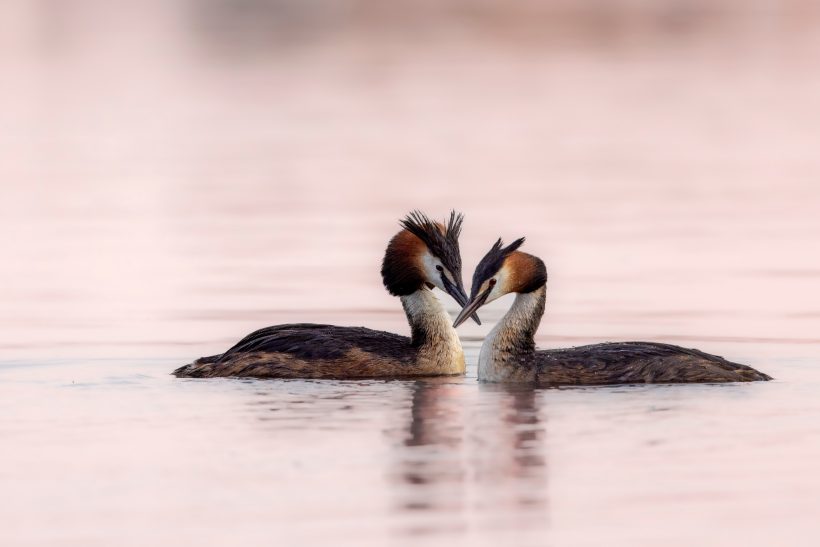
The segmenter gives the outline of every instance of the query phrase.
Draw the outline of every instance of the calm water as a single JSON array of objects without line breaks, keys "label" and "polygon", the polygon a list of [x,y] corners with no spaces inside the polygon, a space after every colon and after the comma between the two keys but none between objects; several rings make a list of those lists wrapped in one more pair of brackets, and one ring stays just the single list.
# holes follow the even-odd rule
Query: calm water
[{"label": "calm water", "polygon": [[[820,255],[816,252],[820,229],[820,81],[816,18],[741,17],[668,36],[648,19],[624,19],[614,35],[595,27],[546,40],[435,32],[419,41],[412,37],[323,32],[272,43],[254,34],[251,17],[231,19],[248,42],[221,35],[187,2],[134,2],[128,11],[87,0],[65,14],[56,3],[9,2],[2,8],[14,21],[0,54],[11,84],[0,87],[4,131],[0,136],[0,254],[0,545],[416,545],[816,545],[820,536]],[[469,366],[466,378],[390,382],[178,380],[169,371],[199,356],[219,352],[254,328],[282,322],[328,322],[408,332],[400,307],[380,286],[380,257],[399,217],[415,207],[441,217],[453,206],[467,213],[462,243],[466,277],[495,238],[528,237],[527,249],[545,258],[550,272],[548,311],[537,340],[544,347],[629,339],[662,340],[700,348],[756,367],[777,378],[770,383],[714,386],[633,386],[535,391],[477,384],[474,371],[481,340],[511,302],[503,298],[483,311],[484,325],[461,327]]]}]

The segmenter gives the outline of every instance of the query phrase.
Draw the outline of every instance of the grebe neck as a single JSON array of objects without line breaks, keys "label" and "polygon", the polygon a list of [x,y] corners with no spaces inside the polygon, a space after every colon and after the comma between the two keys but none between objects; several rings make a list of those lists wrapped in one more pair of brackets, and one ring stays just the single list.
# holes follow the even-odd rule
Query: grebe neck
[{"label": "grebe neck", "polygon": [[452,324],[452,320],[447,312],[431,290],[424,287],[409,295],[401,296],[401,301],[411,328],[411,343],[418,351],[418,365],[422,368],[436,374],[462,374],[465,370],[465,364],[463,351],[460,340]]},{"label": "grebe neck", "polygon": [[510,374],[518,374],[522,371],[513,369],[535,351],[534,336],[538,328],[545,309],[546,293],[546,286],[543,285],[534,291],[517,294],[512,306],[485,339],[480,352],[478,374],[479,380],[490,380],[509,379]]}]

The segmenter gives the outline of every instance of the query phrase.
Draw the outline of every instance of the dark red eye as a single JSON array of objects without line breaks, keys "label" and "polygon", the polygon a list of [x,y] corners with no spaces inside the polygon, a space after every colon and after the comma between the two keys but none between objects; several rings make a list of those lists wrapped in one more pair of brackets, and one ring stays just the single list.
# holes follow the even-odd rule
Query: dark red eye
[{"label": "dark red eye", "polygon": [[494,287],[496,283],[496,280],[494,279],[490,279],[489,281],[489,285],[490,287]]}]

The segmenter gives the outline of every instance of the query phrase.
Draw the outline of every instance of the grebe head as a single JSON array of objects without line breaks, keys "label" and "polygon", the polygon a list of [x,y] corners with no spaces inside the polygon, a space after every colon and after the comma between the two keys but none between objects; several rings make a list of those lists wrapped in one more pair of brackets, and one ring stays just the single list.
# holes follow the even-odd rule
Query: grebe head
[{"label": "grebe head", "polygon": [[[385,288],[394,296],[409,295],[425,287],[432,288],[437,287],[451,296],[462,306],[466,305],[468,300],[462,280],[460,248],[458,242],[464,215],[452,211],[446,225],[432,220],[419,211],[413,211],[399,223],[403,229],[392,238],[385,253],[381,271]],[[478,317],[474,316],[474,320],[480,324]]]},{"label": "grebe head", "polygon": [[455,320],[453,326],[458,326],[479,308],[488,303],[509,293],[528,293],[536,290],[545,285],[547,280],[547,272],[543,261],[537,257],[517,250],[526,241],[523,236],[504,248],[501,238],[493,246],[479,263],[474,272],[470,300]]}]

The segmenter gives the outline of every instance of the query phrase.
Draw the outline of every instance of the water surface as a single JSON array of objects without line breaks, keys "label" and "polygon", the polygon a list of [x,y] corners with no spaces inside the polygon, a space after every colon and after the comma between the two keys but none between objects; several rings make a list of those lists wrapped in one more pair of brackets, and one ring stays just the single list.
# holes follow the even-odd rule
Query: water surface
[{"label": "water surface", "polygon": [[[485,26],[414,27],[411,33],[353,32],[311,12],[285,38],[269,39],[248,14],[202,13],[190,2],[135,2],[126,10],[87,0],[67,13],[55,3],[10,2],[1,7],[15,17],[0,54],[11,77],[0,89],[3,118],[0,217],[0,499],[0,545],[123,545],[466,545],[815,545],[820,534],[820,368],[820,259],[816,249],[820,228],[820,124],[817,24],[809,15],[773,18],[758,11],[695,17],[669,31],[667,18],[559,14],[549,36]],[[443,217],[452,206],[466,212],[462,248],[468,284],[473,266],[495,239],[528,236],[527,249],[544,258],[549,268],[548,311],[537,338],[542,348],[627,339],[661,340],[697,347],[756,367],[776,377],[774,382],[736,385],[638,386],[537,390],[478,385],[474,374],[480,341],[511,302],[507,297],[483,309],[484,324],[460,327],[469,363],[467,377],[408,381],[176,380],[169,371],[199,356],[220,352],[254,328],[284,322],[326,322],[408,332],[399,304],[380,287],[380,256],[400,217],[415,207]]]}]

